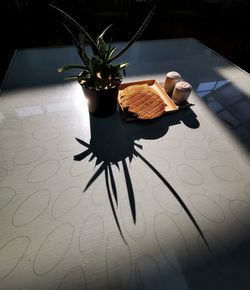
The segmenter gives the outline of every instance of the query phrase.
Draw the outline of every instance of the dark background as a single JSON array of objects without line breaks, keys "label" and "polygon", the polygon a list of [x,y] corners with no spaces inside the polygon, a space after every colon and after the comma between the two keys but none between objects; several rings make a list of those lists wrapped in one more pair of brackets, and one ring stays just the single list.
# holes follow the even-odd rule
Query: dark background
[{"label": "dark background", "polygon": [[[3,0],[0,5],[1,44],[0,63],[0,82],[1,82],[15,49],[19,48],[60,46],[66,44],[71,44],[70,38],[63,28],[57,13],[49,7],[49,3],[55,4],[71,15],[89,30],[96,37],[108,24],[114,23],[112,30],[113,41],[127,41],[136,31],[148,13],[155,1],[131,0],[26,0]],[[247,30],[250,25],[250,2],[246,0],[160,0],[153,19],[140,39],[163,39],[185,37],[194,37],[206,45],[250,73],[250,35]]]}]

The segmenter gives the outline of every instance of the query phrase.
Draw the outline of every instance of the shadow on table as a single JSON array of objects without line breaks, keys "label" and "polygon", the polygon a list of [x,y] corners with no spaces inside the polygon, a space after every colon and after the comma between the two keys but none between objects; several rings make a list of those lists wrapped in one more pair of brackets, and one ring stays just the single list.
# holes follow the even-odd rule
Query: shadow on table
[{"label": "shadow on table", "polygon": [[204,260],[199,262],[196,261],[192,263],[192,267],[189,272],[185,273],[184,279],[188,285],[188,289],[201,289],[205,290],[216,289],[224,290],[245,289],[249,289],[250,283],[249,275],[250,255],[250,241],[248,236],[245,240],[230,246],[223,243],[223,248],[218,249],[211,253],[205,253],[206,249],[202,250]]},{"label": "shadow on table", "polygon": [[134,157],[139,158],[163,183],[166,187],[174,196],[180,204],[196,228],[204,242],[208,246],[205,238],[198,224],[184,202],[181,197],[168,181],[139,151],[143,150],[143,146],[136,143],[136,140],[145,139],[157,139],[165,135],[168,131],[169,127],[175,125],[183,123],[188,127],[195,129],[199,127],[199,123],[194,112],[191,108],[153,120],[129,123],[123,121],[119,112],[108,118],[97,118],[90,114],[91,139],[89,144],[77,138],[75,139],[87,149],[74,157],[74,160],[80,161],[90,156],[89,162],[96,158],[95,166],[100,165],[85,187],[84,192],[88,189],[103,172],[104,172],[107,191],[110,203],[115,220],[120,233],[125,243],[127,242],[124,237],[117,217],[115,208],[118,204],[118,197],[116,183],[113,172],[112,167],[115,166],[119,169],[122,167],[124,174],[126,184],[130,207],[134,223],[136,223],[136,215],[135,196],[132,182],[129,171],[127,162],[131,163]]},{"label": "shadow on table", "polygon": [[249,136],[250,132],[250,117],[249,113],[250,109],[250,101],[248,96],[231,82],[227,80],[221,78],[215,81],[203,82],[199,83],[197,87],[197,93],[206,104],[218,118],[241,143],[243,145],[250,151],[250,140]]}]

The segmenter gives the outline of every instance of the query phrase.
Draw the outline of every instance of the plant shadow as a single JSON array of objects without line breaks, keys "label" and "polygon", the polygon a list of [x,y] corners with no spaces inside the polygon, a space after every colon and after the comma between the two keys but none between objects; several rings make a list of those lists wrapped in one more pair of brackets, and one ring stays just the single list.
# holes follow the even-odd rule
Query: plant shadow
[{"label": "plant shadow", "polygon": [[157,139],[167,134],[169,127],[183,123],[188,127],[194,129],[199,127],[199,122],[196,115],[190,107],[186,109],[152,120],[136,122],[125,122],[121,115],[117,112],[111,116],[106,118],[98,118],[90,114],[91,139],[89,144],[83,140],[76,138],[79,143],[85,147],[85,150],[79,154],[74,156],[74,161],[80,161],[90,156],[89,162],[95,159],[95,166],[100,165],[96,171],[85,186],[84,191],[88,189],[103,172],[104,172],[107,191],[113,215],[122,238],[127,243],[121,229],[119,221],[117,217],[115,206],[117,206],[119,201],[117,191],[116,184],[112,168],[114,165],[119,169],[122,167],[124,174],[131,212],[134,224],[136,223],[136,215],[135,194],[132,181],[130,175],[128,165],[136,157],[140,159],[144,164],[150,168],[177,200],[183,208],[208,248],[208,244],[198,224],[181,197],[168,181],[138,150],[143,150],[143,146],[135,142],[142,139]]}]

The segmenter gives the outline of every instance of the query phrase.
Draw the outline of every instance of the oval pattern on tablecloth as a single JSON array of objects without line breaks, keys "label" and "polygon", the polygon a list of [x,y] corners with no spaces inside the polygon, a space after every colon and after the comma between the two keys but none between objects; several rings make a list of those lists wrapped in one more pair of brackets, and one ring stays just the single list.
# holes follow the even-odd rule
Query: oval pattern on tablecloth
[{"label": "oval pattern on tablecloth", "polygon": [[162,150],[173,150],[179,148],[181,145],[181,140],[176,138],[167,138],[166,142],[157,142],[157,147]]},{"label": "oval pattern on tablecloth", "polygon": [[188,147],[184,152],[185,156],[193,160],[204,160],[208,158],[208,156],[207,152],[203,149],[199,147]]},{"label": "oval pattern on tablecloth", "polygon": [[190,130],[186,132],[185,131],[184,135],[186,139],[191,140],[197,141],[201,141],[206,138],[205,137],[201,132],[197,132],[192,130],[190,132]]},{"label": "oval pattern on tablecloth", "polygon": [[45,181],[54,176],[58,171],[60,167],[60,164],[58,160],[56,160],[50,159],[52,160],[48,160],[44,161],[33,167],[29,174],[27,178],[27,181],[30,183],[37,183]]},{"label": "oval pattern on tablecloth", "polygon": [[4,208],[6,206],[13,200],[16,195],[16,192],[13,188],[9,187],[3,187],[5,188],[0,188],[0,209]]},{"label": "oval pattern on tablecloth", "polygon": [[6,244],[2,247],[0,249],[0,280],[8,276],[17,266],[24,256],[27,250],[30,243],[30,239],[28,237],[24,236],[20,236],[11,240]]},{"label": "oval pattern on tablecloth", "polygon": [[131,167],[129,171],[130,176],[134,190],[138,192],[144,190],[147,185],[147,180],[146,180],[141,172],[133,167]]},{"label": "oval pattern on tablecloth", "polygon": [[135,270],[136,272],[136,282],[137,288],[138,290],[143,289],[151,289],[164,290],[165,288],[161,271],[159,266],[155,260],[151,257],[147,256],[144,256],[137,259],[136,264]]},{"label": "oval pattern on tablecloth", "polygon": [[19,205],[17,209],[16,209],[12,218],[12,221],[13,225],[17,227],[26,225],[34,221],[40,216],[43,214],[43,213],[48,207],[51,200],[51,194],[49,190],[43,189],[38,191],[37,191],[32,194]]},{"label": "oval pattern on tablecloth", "polygon": [[32,135],[35,140],[42,141],[47,141],[55,139],[59,137],[60,133],[60,132],[59,128],[53,127],[42,127],[33,132]]},{"label": "oval pattern on tablecloth", "polygon": [[14,157],[14,160],[15,164],[20,165],[27,165],[42,158],[46,151],[45,148],[43,148],[38,146],[36,147],[32,147],[26,148],[22,150],[17,152]]},{"label": "oval pattern on tablecloth", "polygon": [[100,246],[103,241],[104,235],[104,222],[102,217],[98,215],[91,215],[93,216],[89,216],[87,220],[83,223],[80,231],[79,240],[79,249],[81,253],[85,256],[90,257],[94,257],[97,253],[98,250]]},{"label": "oval pattern on tablecloth", "polygon": [[76,177],[83,176],[89,172],[89,166],[87,166],[85,162],[79,162],[75,161],[71,166],[69,170],[70,174],[72,177]]},{"label": "oval pattern on tablecloth", "polygon": [[6,129],[0,128],[0,142],[6,138],[6,137],[13,136],[18,136],[18,132],[15,131],[10,129]]},{"label": "oval pattern on tablecloth", "polygon": [[5,168],[0,168],[0,182],[2,182],[4,180],[8,173],[8,170]]},{"label": "oval pattern on tablecloth", "polygon": [[225,278],[230,279],[234,279],[236,275],[237,275],[240,268],[225,245],[214,233],[207,231],[203,233],[208,243],[211,250],[210,252],[199,235],[199,245],[201,252],[204,257],[215,270]]},{"label": "oval pattern on tablecloth", "polygon": [[51,123],[52,122],[51,117],[49,114],[41,114],[39,115],[34,115],[30,117],[28,117],[29,122],[33,123],[32,124],[41,126],[47,123]]},{"label": "oval pattern on tablecloth", "polygon": [[67,137],[59,141],[58,145],[57,146],[57,150],[60,152],[71,152],[76,150],[80,150],[84,149],[84,147],[78,143],[75,139],[76,138],[71,137]]},{"label": "oval pattern on tablecloth", "polygon": [[186,241],[182,232],[175,222],[171,218],[165,214],[162,213],[155,216],[154,223],[154,230],[156,239],[162,253],[171,266],[177,271],[184,272],[188,270],[189,264],[189,253]]},{"label": "oval pattern on tablecloth", "polygon": [[73,268],[72,268],[63,278],[58,288],[58,290],[83,290],[87,289],[85,272],[84,271],[82,267],[78,266]]},{"label": "oval pattern on tablecloth", "polygon": [[164,176],[164,174],[168,172],[171,168],[170,162],[164,158],[161,157],[156,155],[152,155],[146,160],[154,167]]},{"label": "oval pattern on tablecloth", "polygon": [[213,139],[215,140],[211,140],[209,143],[210,146],[214,151],[226,153],[233,151],[234,149],[233,145],[226,140],[222,139]]},{"label": "oval pattern on tablecloth", "polygon": [[114,290],[121,289],[127,289],[129,282],[131,278],[132,260],[130,251],[128,247],[124,242],[121,237],[116,234],[111,234],[108,239],[106,250],[106,270],[107,278],[110,289]]},{"label": "oval pattern on tablecloth", "polygon": [[239,200],[233,200],[229,202],[230,209],[235,218],[244,226],[248,228],[250,228],[250,204],[246,202]]},{"label": "oval pattern on tablecloth", "polygon": [[19,135],[10,135],[12,136],[7,136],[2,140],[0,142],[0,148],[5,149],[16,149],[21,147],[27,142],[27,138],[25,136]]},{"label": "oval pattern on tablecloth", "polygon": [[153,190],[154,196],[156,201],[162,209],[170,213],[171,214],[178,215],[181,211],[182,209],[178,201],[164,184],[160,184],[160,185],[154,187]]},{"label": "oval pattern on tablecloth", "polygon": [[134,224],[131,211],[129,204],[129,203],[126,202],[121,204],[121,209],[122,219],[126,230],[130,236],[136,239],[144,237],[146,232],[146,221],[145,216],[142,209],[137,202],[135,205],[136,211],[136,224]]},{"label": "oval pattern on tablecloth", "polygon": [[190,201],[192,205],[202,216],[211,221],[217,223],[221,223],[225,221],[225,214],[222,208],[211,198],[203,194],[201,194],[195,193],[190,196]]},{"label": "oval pattern on tablecloth", "polygon": [[12,129],[18,129],[16,128],[22,124],[22,120],[15,118],[4,118],[1,122],[0,124],[1,128]]},{"label": "oval pattern on tablecloth", "polygon": [[92,185],[91,198],[92,203],[96,206],[101,206],[107,204],[108,201],[109,203],[107,191],[104,179],[105,178],[99,177],[99,179]]},{"label": "oval pattern on tablecloth", "polygon": [[62,261],[66,254],[71,244],[74,233],[74,226],[68,223],[65,223],[58,226],[49,233],[43,241],[35,256],[33,264],[33,272],[37,275],[42,275],[46,274],[52,270]]},{"label": "oval pattern on tablecloth", "polygon": [[177,174],[180,178],[180,179],[189,184],[194,185],[198,185],[202,184],[203,180],[203,177],[201,173],[195,168],[189,165],[183,164],[181,164],[176,167]]},{"label": "oval pattern on tablecloth", "polygon": [[80,187],[73,186],[64,190],[56,199],[52,207],[52,215],[55,219],[59,218],[63,216],[69,212],[78,204],[79,204],[82,194],[82,191]]},{"label": "oval pattern on tablecloth", "polygon": [[213,166],[215,167],[211,167],[211,169],[214,174],[218,179],[228,182],[232,183],[239,182],[242,178],[242,176],[240,172],[234,168],[230,166]]}]

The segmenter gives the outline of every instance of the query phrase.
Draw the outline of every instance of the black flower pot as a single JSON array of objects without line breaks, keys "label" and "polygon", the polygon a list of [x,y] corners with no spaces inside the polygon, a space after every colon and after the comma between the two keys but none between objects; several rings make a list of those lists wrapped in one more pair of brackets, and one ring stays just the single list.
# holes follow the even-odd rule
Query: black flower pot
[{"label": "black flower pot", "polygon": [[91,89],[86,88],[82,86],[82,87],[84,94],[88,101],[88,106],[89,112],[95,116],[100,117],[106,117],[111,115],[117,111],[117,101],[119,86],[117,86],[113,88],[101,90]]}]

